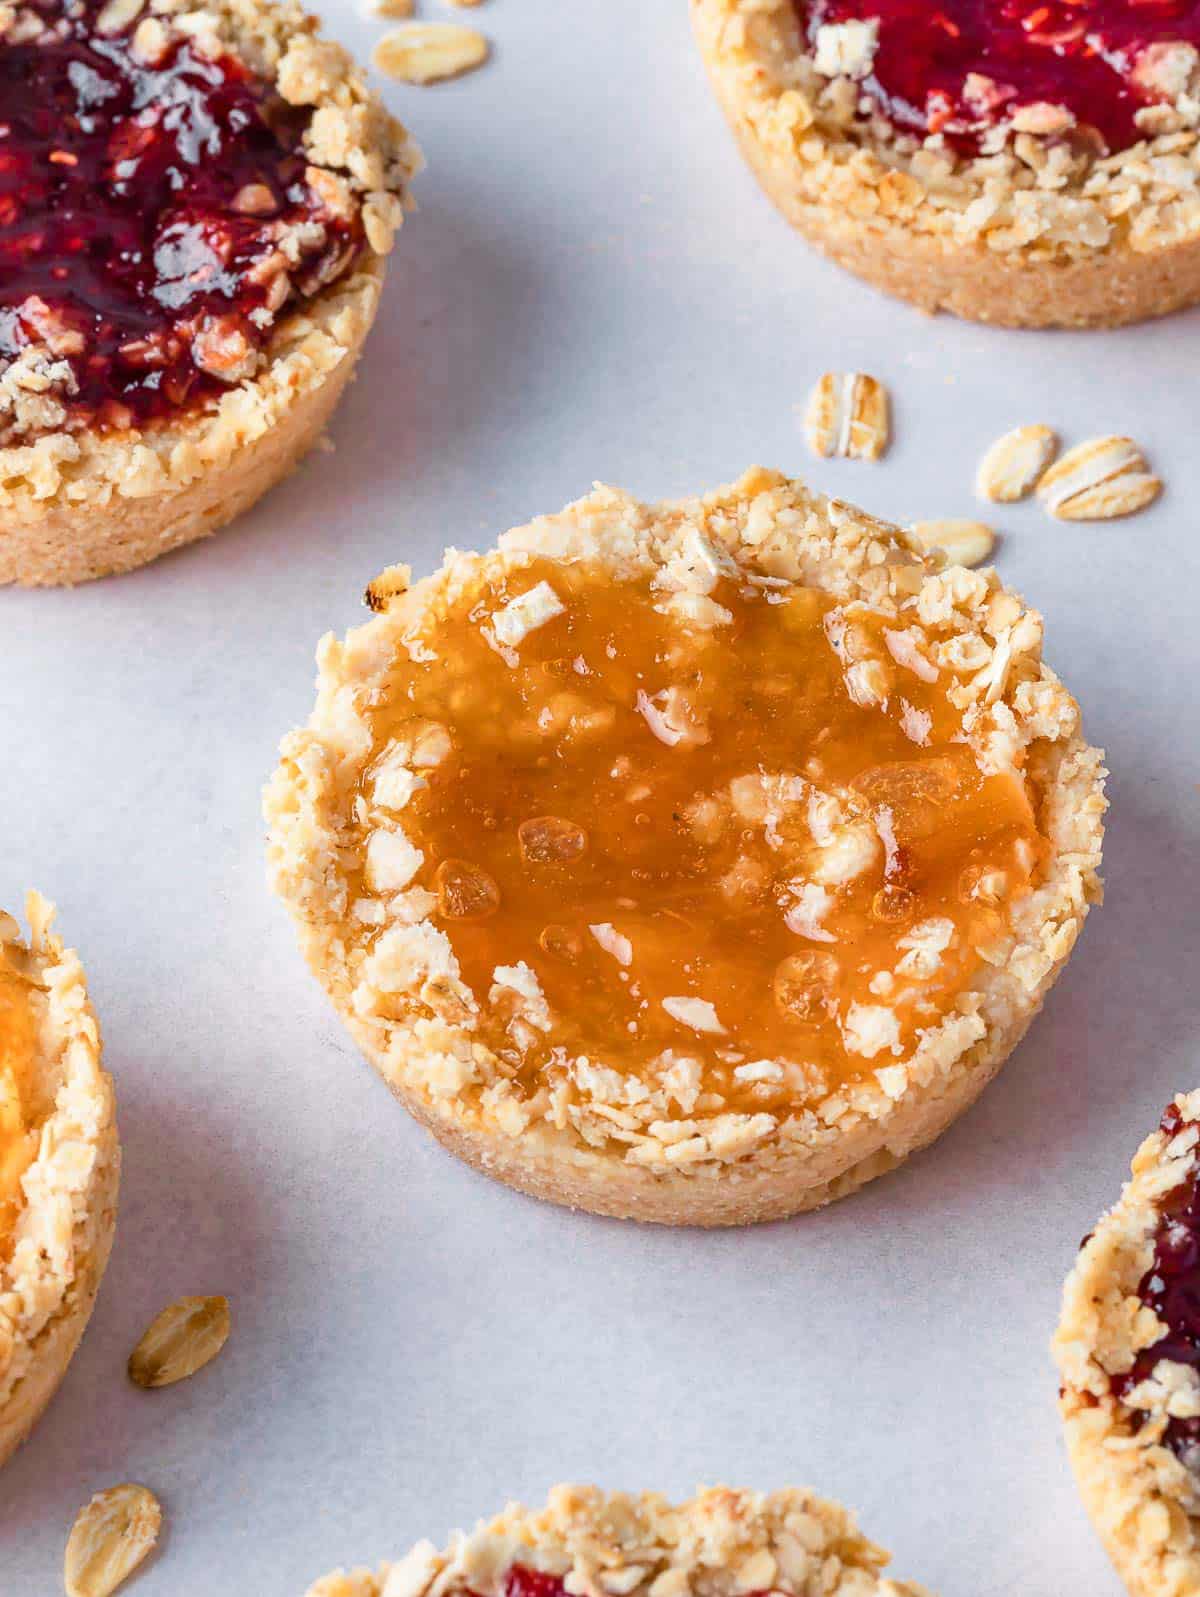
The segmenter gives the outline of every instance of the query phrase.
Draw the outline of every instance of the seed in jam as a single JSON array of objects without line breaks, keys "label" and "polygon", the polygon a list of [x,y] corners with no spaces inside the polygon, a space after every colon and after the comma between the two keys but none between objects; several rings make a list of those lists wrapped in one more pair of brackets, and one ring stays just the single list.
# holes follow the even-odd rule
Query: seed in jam
[{"label": "seed in jam", "polygon": [[[1182,1364],[1200,1374],[1200,1172],[1194,1171],[1161,1201],[1152,1264],[1139,1283],[1136,1294],[1167,1328],[1161,1339],[1139,1353],[1130,1369],[1112,1380],[1113,1393],[1121,1400],[1144,1380],[1150,1379],[1161,1360]],[[1161,1441],[1189,1468],[1200,1475],[1200,1419],[1169,1416]],[[1159,1125],[1165,1138],[1174,1138],[1185,1124],[1177,1103],[1169,1105]],[[1141,1421],[1142,1411],[1131,1406],[1129,1410],[1136,1427]]]},{"label": "seed in jam", "polygon": [[1164,45],[1200,45],[1199,0],[938,0],[796,0],[802,26],[814,47],[821,26],[856,21],[878,24],[873,59],[860,87],[899,131],[921,137],[939,133],[963,152],[975,152],[985,131],[1025,107],[1030,131],[1058,132],[1054,118],[1029,113],[1029,108],[1064,108],[1080,127],[1095,130],[1107,154],[1121,151],[1142,137],[1135,118],[1139,110],[1171,93],[1171,73],[1158,70]]},{"label": "seed in jam", "polygon": [[[713,1103],[751,1110],[779,1088],[813,1100],[911,1054],[985,967],[981,947],[1001,962],[1013,907],[1035,883],[1044,846],[1020,775],[980,771],[934,659],[938,629],[896,631],[895,618],[799,585],[754,586],[712,557],[710,593],[664,591],[645,578],[620,580],[598,564],[536,558],[504,575],[482,564],[451,604],[418,622],[368,711],[373,744],[353,816],[372,891],[371,862],[399,861],[388,885],[405,889],[401,920],[427,914],[476,1004],[472,1042],[496,1059],[515,1092],[534,1095],[581,1063],[656,1085],[684,1066]],[[987,874],[997,891],[985,904],[959,891],[969,868]],[[433,752],[420,762],[420,782],[398,782],[397,759],[416,763],[416,727]],[[879,693],[863,702],[861,666],[870,665]],[[921,743],[911,738],[913,708],[921,712]]]},{"label": "seed in jam", "polygon": [[19,362],[36,364],[18,390],[38,386],[41,403],[13,403],[0,418],[0,440],[52,428],[143,426],[184,406],[202,405],[256,370],[276,319],[288,302],[313,293],[346,267],[361,247],[362,224],[338,177],[307,163],[302,141],[311,113],[293,108],[235,57],[206,55],[200,43],[137,11],[118,27],[98,0],[34,0],[19,14],[30,23],[0,38],[0,372]]}]

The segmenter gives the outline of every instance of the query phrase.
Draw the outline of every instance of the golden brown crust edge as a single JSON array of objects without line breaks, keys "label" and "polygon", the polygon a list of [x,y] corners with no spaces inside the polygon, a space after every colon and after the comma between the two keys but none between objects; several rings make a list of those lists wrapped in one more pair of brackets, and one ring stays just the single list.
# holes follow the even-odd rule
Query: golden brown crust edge
[{"label": "golden brown crust edge", "polygon": [[[1136,1296],[1136,1286],[1152,1262],[1158,1199],[1194,1169],[1200,1144],[1200,1127],[1190,1123],[1172,1140],[1157,1130],[1140,1146],[1119,1201],[1103,1216],[1081,1250],[1064,1286],[1061,1316],[1052,1349],[1062,1377],[1059,1404],[1068,1456],[1084,1506],[1105,1548],[1133,1597],[1195,1597],[1200,1591],[1200,1484],[1159,1440],[1168,1412],[1191,1413],[1200,1384],[1176,1376],[1182,1367],[1157,1365],[1154,1379],[1134,1389],[1145,1416],[1135,1431],[1125,1404],[1113,1397],[1109,1377],[1128,1370],[1137,1352],[1154,1343],[1166,1328]],[[1188,1116],[1200,1116],[1200,1092],[1175,1099]]]},{"label": "golden brown crust edge", "polygon": [[580,1147],[563,1144],[540,1145],[536,1139],[502,1139],[456,1120],[396,1079],[370,1032],[338,1005],[341,1019],[406,1110],[450,1152],[479,1172],[532,1197],[608,1217],[656,1224],[713,1228],[769,1222],[812,1211],[850,1195],[935,1141],[982,1093],[1027,1028],[1031,1013],[1010,1037],[993,1037],[977,1059],[967,1062],[934,1101],[914,1099],[888,1123],[887,1133],[845,1169],[841,1150],[833,1149],[827,1158],[774,1169],[728,1167],[699,1177],[672,1171],[656,1174]]},{"label": "golden brown crust edge", "polygon": [[635,1496],[563,1484],[552,1489],[545,1507],[533,1513],[515,1503],[468,1535],[459,1531],[440,1551],[429,1541],[418,1542],[401,1561],[372,1570],[338,1571],[314,1583],[306,1597],[445,1597],[466,1592],[497,1597],[508,1571],[517,1563],[569,1580],[571,1590],[587,1597],[734,1597],[768,1589],[796,1597],[929,1597],[923,1587],[883,1575],[890,1555],[861,1535],[853,1513],[803,1487],[764,1493],[720,1487],[703,1491],[676,1506],[654,1492]]},{"label": "golden brown crust edge", "polygon": [[112,1247],[118,1202],[120,1155],[112,1080],[102,1068],[100,1036],[78,957],[50,932],[51,906],[31,893],[29,959],[46,986],[47,1010],[42,1031],[57,1049],[61,1077],[53,1115],[44,1127],[37,1159],[25,1179],[34,1221],[20,1228],[11,1259],[0,1262],[0,1468],[27,1437],[56,1392],[90,1317]]},{"label": "golden brown crust edge", "polygon": [[[889,584],[919,585],[924,613],[970,628],[968,617],[1004,636],[976,681],[988,680],[992,703],[977,702],[972,723],[994,751],[1010,737],[1027,737],[1042,821],[1056,848],[1046,877],[1016,929],[1013,953],[974,996],[921,1046],[898,1093],[885,1096],[872,1080],[845,1090],[815,1110],[747,1128],[738,1116],[732,1146],[714,1121],[709,1152],[699,1162],[674,1163],[650,1141],[628,1158],[567,1126],[529,1119],[496,1083],[479,1103],[468,1063],[446,1026],[396,1023],[345,921],[343,814],[362,746],[355,704],[406,625],[441,581],[454,582],[476,557],[450,556],[442,572],[410,591],[400,605],[341,644],[322,644],[319,702],[309,727],[284,739],[284,759],[266,794],[271,877],[292,915],[305,957],[363,1051],[418,1120],[473,1166],[534,1195],[598,1212],[672,1224],[723,1225],[778,1218],[832,1201],[882,1173],[937,1136],[981,1091],[1019,1040],[1069,954],[1097,887],[1103,811],[1101,755],[1081,738],[1077,707],[1040,660],[1040,621],[989,574],[922,567],[900,543],[896,529],[843,505],[823,500],[776,473],[757,470],[703,498],[646,507],[609,488],[504,537],[496,560],[521,560],[533,549],[626,551],[702,529],[762,571],[799,561],[810,579],[842,584],[836,591],[888,603]],[[1018,664],[1010,644],[1018,635],[1031,652]],[[977,633],[973,665],[989,658]],[[987,675],[1002,663],[1006,685]]]},{"label": "golden brown crust edge", "polygon": [[828,257],[874,286],[929,313],[945,311],[965,319],[1014,328],[1094,328],[1118,326],[1171,313],[1200,301],[1200,235],[1135,250],[1123,239],[1076,253],[1052,255],[1023,248],[997,252],[976,238],[918,231],[904,219],[904,207],[879,203],[879,173],[861,180],[855,176],[853,158],[838,165],[840,188],[836,200],[815,193],[812,170],[796,153],[794,139],[778,114],[782,90],[773,82],[769,66],[728,49],[726,28],[746,0],[691,0],[694,28],[714,92],[746,160],[769,198],[787,221]]},{"label": "golden brown crust edge", "polygon": [[265,371],[221,398],[215,414],[180,422],[124,445],[128,471],[106,470],[95,494],[77,500],[70,492],[72,482],[89,480],[89,458],[67,464],[45,500],[25,491],[0,504],[0,582],[32,586],[70,585],[128,571],[222,528],[290,473],[320,438],[349,380],[376,315],[385,271],[384,258],[371,256],[347,280],[339,281],[281,326]]}]

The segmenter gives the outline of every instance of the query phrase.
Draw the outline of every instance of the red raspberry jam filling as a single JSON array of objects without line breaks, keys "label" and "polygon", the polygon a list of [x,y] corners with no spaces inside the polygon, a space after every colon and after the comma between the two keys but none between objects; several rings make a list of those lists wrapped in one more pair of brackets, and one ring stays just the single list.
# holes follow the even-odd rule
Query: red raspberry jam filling
[{"label": "red raspberry jam filling", "polygon": [[342,272],[360,247],[362,231],[356,207],[324,203],[313,185],[337,180],[307,164],[301,141],[310,113],[286,105],[273,89],[232,56],[209,57],[193,42],[142,16],[106,33],[98,0],[37,0],[0,39],[0,373],[31,349],[42,353],[34,383],[49,384],[67,412],[56,426],[118,428],[148,423],[184,405],[200,404],[255,370],[277,314],[291,300],[314,292]]},{"label": "red raspberry jam filling", "polygon": [[[1112,1379],[1113,1393],[1120,1399],[1139,1383],[1151,1377],[1161,1359],[1181,1364],[1200,1372],[1200,1184],[1195,1171],[1163,1200],[1159,1229],[1155,1239],[1153,1263],[1137,1287],[1137,1295],[1169,1329],[1156,1343],[1141,1352],[1128,1372]],[[1200,1419],[1169,1418],[1162,1441],[1189,1468],[1200,1473]],[[1171,1139],[1184,1124],[1177,1106],[1172,1103],[1162,1118],[1161,1131]],[[1131,1408],[1134,1417],[1143,1411]]]},{"label": "red raspberry jam filling", "polygon": [[1134,120],[1138,110],[1162,97],[1161,80],[1146,49],[1171,43],[1200,44],[1200,0],[940,0],[796,0],[810,43],[822,24],[877,20],[878,39],[871,72],[861,86],[898,129],[921,137],[939,132],[964,152],[976,149],[981,134],[1022,107],[1044,104],[1068,109],[1078,124],[1096,130],[1109,154],[1127,147],[1143,136]]}]

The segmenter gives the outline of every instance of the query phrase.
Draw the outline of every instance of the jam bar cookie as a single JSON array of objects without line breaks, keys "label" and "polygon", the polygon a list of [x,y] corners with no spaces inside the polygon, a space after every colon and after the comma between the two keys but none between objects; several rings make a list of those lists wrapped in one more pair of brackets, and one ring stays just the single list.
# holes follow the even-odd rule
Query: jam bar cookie
[{"label": "jam bar cookie", "polygon": [[786,1489],[767,1494],[718,1487],[677,1505],[649,1492],[636,1497],[562,1485],[551,1491],[546,1507],[535,1513],[514,1504],[470,1534],[457,1533],[444,1551],[421,1541],[397,1564],[329,1576],[312,1586],[307,1597],[565,1597],[568,1592],[607,1597],[833,1597],[929,1597],[922,1587],[883,1576],[890,1556],[862,1536],[851,1513],[805,1489]]},{"label": "jam bar cookie", "polygon": [[0,582],[71,583],[128,569],[214,530],[248,507],[293,466],[317,438],[344,387],[375,314],[388,253],[418,154],[402,128],[387,115],[341,47],[318,36],[315,22],[290,0],[32,0],[0,11]]},{"label": "jam bar cookie", "polygon": [[1186,1597],[1200,1588],[1200,1092],[1177,1096],[1133,1160],[1131,1181],[1085,1242],[1067,1282],[1054,1350],[1062,1379],[1060,1403],[1069,1455],[1085,1505],[1112,1559],[1134,1597]]},{"label": "jam bar cookie", "polygon": [[89,1318],[110,1251],[116,1214],[119,1156],[112,1083],[100,1065],[100,1037],[78,957],[50,933],[51,907],[34,894],[28,900],[32,934],[25,942],[13,917],[0,914],[0,1466],[30,1431],[59,1384]]},{"label": "jam bar cookie", "polygon": [[1098,888],[1102,809],[1100,755],[1082,740],[1077,705],[1041,659],[1042,619],[996,579],[911,552],[898,529],[759,470],[706,497],[648,507],[609,489],[506,535],[489,555],[450,554],[436,575],[397,595],[404,573],[391,571],[372,592],[383,613],[344,640],[322,643],[317,705],[307,728],[290,736],[267,796],[271,875],[296,920],[305,954],[356,1039],[412,1113],[470,1163],[526,1191],[601,1212],[672,1223],[726,1224],[788,1215],[846,1194],[937,1136],[979,1093],[1023,1033],[1069,953]]},{"label": "jam bar cookie", "polygon": [[1174,310],[1200,300],[1200,9],[1190,0],[1146,4],[1131,0],[866,0],[691,0],[695,27],[716,91],[751,167],[785,216],[830,256],[876,285],[925,309],[1014,326],[1110,326]]}]

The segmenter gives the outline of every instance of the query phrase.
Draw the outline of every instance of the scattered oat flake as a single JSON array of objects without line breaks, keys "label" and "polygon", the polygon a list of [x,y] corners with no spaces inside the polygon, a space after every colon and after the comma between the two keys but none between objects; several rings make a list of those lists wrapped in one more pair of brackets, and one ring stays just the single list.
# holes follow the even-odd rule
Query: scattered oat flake
[{"label": "scattered oat flake", "polygon": [[209,1363],[222,1349],[230,1334],[231,1324],[228,1300],[221,1296],[179,1298],[159,1313],[138,1342],[128,1361],[128,1375],[135,1385],[148,1389],[163,1387],[189,1377]]},{"label": "scattered oat flake", "polygon": [[994,550],[996,539],[994,531],[984,523],[968,519],[947,518],[915,522],[910,529],[912,537],[923,551],[941,550],[951,564],[974,568],[988,559]]},{"label": "scattered oat flake", "polygon": [[1058,438],[1052,428],[1040,424],[1031,424],[1014,429],[995,441],[986,452],[978,469],[976,485],[979,496],[992,502],[1009,503],[1023,499],[1034,489],[1057,452]]},{"label": "scattered oat flake", "polygon": [[390,32],[376,45],[372,58],[375,66],[388,75],[412,84],[425,84],[455,77],[482,65],[489,53],[488,41],[476,30],[459,23],[427,23],[413,22]]},{"label": "scattered oat flake", "polygon": [[142,1485],[125,1483],[97,1493],[78,1515],[67,1542],[64,1563],[64,1586],[67,1597],[110,1597],[149,1554],[157,1541],[162,1521],[162,1507],[152,1493]]},{"label": "scattered oat flake", "polygon": [[414,7],[414,0],[369,0],[368,9],[369,14],[376,17],[391,20],[401,20],[409,18],[413,15]]},{"label": "scattered oat flake", "polygon": [[1107,520],[1131,514],[1149,505],[1161,493],[1162,481],[1149,472],[1142,451],[1132,439],[1121,436],[1107,436],[1086,441],[1067,452],[1042,476],[1037,493],[1045,509],[1061,520]]},{"label": "scattered oat flake", "polygon": [[886,387],[875,377],[862,373],[824,373],[811,393],[805,415],[805,429],[808,442],[814,453],[825,457],[836,456],[873,461],[881,458],[890,440],[889,396]]}]

